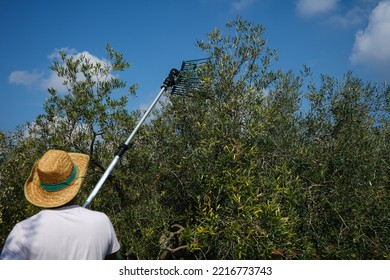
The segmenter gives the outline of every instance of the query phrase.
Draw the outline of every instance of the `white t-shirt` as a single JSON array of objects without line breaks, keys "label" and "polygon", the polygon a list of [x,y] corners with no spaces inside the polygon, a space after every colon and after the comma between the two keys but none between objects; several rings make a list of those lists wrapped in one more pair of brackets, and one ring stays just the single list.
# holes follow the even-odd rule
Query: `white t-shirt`
[{"label": "white t-shirt", "polygon": [[103,213],[91,210],[75,205],[54,209],[46,209],[27,219],[16,224],[7,239],[1,254],[0,259],[21,259],[44,260],[64,260],[68,259],[79,260],[87,259],[94,260],[104,259],[108,255],[117,252],[120,246],[111,222],[107,216]]}]

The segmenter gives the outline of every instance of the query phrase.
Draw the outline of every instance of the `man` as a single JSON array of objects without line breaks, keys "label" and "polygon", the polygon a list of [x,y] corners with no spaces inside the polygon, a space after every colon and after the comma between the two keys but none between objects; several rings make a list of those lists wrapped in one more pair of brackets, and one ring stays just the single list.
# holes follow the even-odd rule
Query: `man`
[{"label": "man", "polygon": [[64,260],[69,259],[77,260],[82,259],[109,259],[114,258],[120,247],[119,243],[111,222],[105,214],[87,209],[74,204],[75,198],[86,175],[89,159],[88,155],[73,153],[68,153],[58,150],[49,150],[33,166],[31,173],[24,186],[24,193],[27,200],[36,206],[44,208],[37,214],[16,224],[7,239],[1,254],[0,259]]}]

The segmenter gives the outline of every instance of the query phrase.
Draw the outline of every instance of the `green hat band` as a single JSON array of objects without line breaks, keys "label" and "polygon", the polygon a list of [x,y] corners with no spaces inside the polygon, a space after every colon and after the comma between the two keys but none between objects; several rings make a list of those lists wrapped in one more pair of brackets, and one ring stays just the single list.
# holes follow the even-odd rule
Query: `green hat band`
[{"label": "green hat band", "polygon": [[78,170],[75,164],[73,164],[73,172],[69,178],[62,182],[55,184],[45,184],[41,182],[40,184],[43,189],[50,192],[58,191],[66,187],[72,183],[76,177]]}]

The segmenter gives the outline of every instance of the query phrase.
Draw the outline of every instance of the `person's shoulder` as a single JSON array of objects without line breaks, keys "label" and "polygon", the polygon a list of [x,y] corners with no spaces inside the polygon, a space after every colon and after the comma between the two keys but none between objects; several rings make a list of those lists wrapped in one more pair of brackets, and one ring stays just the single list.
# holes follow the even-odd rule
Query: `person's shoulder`
[{"label": "person's shoulder", "polygon": [[87,209],[89,208],[80,207],[79,211],[80,211],[85,215],[90,215],[88,216],[104,219],[109,219],[107,215],[103,212],[102,212],[95,210]]},{"label": "person's shoulder", "polygon": [[14,230],[22,230],[27,228],[28,229],[34,226],[42,219],[42,215],[44,215],[44,214],[42,210],[41,211],[37,213],[18,222],[13,226]]},{"label": "person's shoulder", "polygon": [[16,224],[23,224],[37,221],[37,220],[41,219],[41,217],[45,215],[45,211],[44,210],[46,209],[41,209],[40,211],[36,213],[29,217],[28,217],[21,221]]},{"label": "person's shoulder", "polygon": [[81,211],[85,211],[83,212],[97,215],[105,215],[105,213],[97,210],[94,210],[87,208],[79,206],[78,205],[78,209]]}]

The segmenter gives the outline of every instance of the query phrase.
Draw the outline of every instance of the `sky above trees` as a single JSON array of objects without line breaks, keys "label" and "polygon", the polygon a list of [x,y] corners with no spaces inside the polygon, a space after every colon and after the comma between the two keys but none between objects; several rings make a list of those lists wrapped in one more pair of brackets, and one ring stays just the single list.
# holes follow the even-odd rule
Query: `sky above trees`
[{"label": "sky above trees", "polygon": [[48,96],[47,88],[52,86],[62,91],[61,82],[49,68],[62,48],[79,57],[82,53],[94,61],[106,62],[105,49],[106,42],[123,54],[132,65],[131,69],[121,74],[121,78],[131,83],[139,83],[138,96],[131,102],[129,109],[146,108],[157,93],[162,82],[171,68],[179,68],[183,60],[202,58],[204,54],[195,45],[196,40],[202,40],[215,28],[223,29],[226,22],[238,15],[247,20],[263,25],[266,30],[264,34],[270,48],[278,49],[279,61],[275,62],[274,67],[299,72],[304,64],[309,65],[317,78],[321,74],[328,74],[339,78],[350,69],[365,80],[376,81],[388,80],[390,76],[390,0],[381,0],[243,0],[147,1],[67,1],[65,5],[54,1],[37,1],[17,0],[0,2],[0,57],[1,61],[0,76],[0,129],[6,131],[32,121],[43,109],[43,103]]}]

